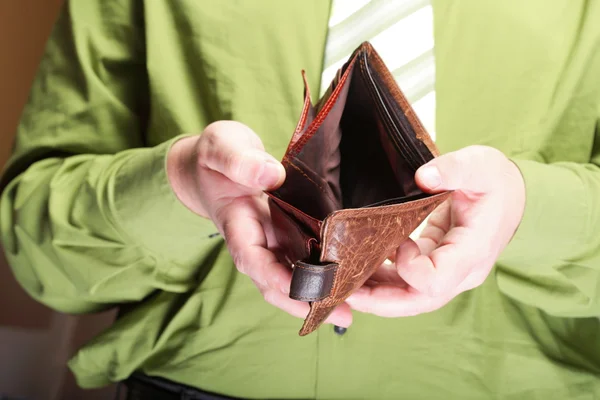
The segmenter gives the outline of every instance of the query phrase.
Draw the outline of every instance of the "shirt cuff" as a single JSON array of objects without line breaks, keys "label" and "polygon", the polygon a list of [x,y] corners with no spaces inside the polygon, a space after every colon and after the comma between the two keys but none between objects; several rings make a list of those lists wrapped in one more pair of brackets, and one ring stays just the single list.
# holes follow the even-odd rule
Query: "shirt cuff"
[{"label": "shirt cuff", "polygon": [[[167,155],[171,146],[186,135],[181,135],[155,147],[146,149],[136,149],[133,157],[126,157],[124,162],[116,172],[113,197],[116,222],[133,243],[143,246],[156,260],[157,268],[155,272],[159,281],[172,285],[183,285],[178,289],[183,290],[192,283],[199,266],[212,248],[221,242],[213,235],[219,232],[212,221],[194,213],[179,201],[171,187],[167,176],[166,167]],[[170,290],[179,290],[170,286]]]},{"label": "shirt cuff", "polygon": [[588,207],[586,201],[587,197],[585,187],[577,172],[567,167],[555,164],[550,165],[529,160],[517,160],[513,161],[520,170],[525,182],[526,194],[526,203],[523,217],[512,239],[499,258],[499,262],[506,266],[525,267],[534,267],[548,261],[564,260],[577,253],[586,226]]}]

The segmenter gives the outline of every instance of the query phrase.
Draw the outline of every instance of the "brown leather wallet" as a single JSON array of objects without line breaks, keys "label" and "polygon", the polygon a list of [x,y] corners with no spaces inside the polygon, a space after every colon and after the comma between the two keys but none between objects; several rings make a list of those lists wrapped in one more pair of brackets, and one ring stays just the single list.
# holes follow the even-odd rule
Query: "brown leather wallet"
[{"label": "brown leather wallet", "polygon": [[334,78],[327,91],[315,106],[311,104],[309,88],[303,71],[305,89],[303,110],[282,162],[287,174],[284,184],[278,189],[268,193],[270,210],[278,241],[276,252],[280,260],[293,270],[289,297],[310,303],[310,311],[299,333],[302,337],[316,330],[336,307],[345,301],[357,288],[361,287],[394,251],[450,193],[446,192],[432,195],[422,192],[415,183],[415,170],[440,154],[378,53],[367,41],[356,49]]}]

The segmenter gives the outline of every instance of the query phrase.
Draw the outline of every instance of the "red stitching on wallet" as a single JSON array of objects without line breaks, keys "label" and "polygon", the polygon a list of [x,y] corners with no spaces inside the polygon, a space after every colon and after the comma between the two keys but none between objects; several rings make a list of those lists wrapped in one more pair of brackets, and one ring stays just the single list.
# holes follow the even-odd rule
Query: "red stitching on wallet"
[{"label": "red stitching on wallet", "polygon": [[318,187],[319,189],[320,190],[326,193],[329,200],[333,202],[333,203],[337,203],[337,199],[333,198],[329,192],[325,191],[323,186],[316,182],[307,175],[306,174],[301,168],[288,159],[286,161],[286,165],[290,165],[291,166],[295,169],[308,180]]},{"label": "red stitching on wallet", "polygon": [[314,184],[321,190],[323,190],[323,186],[320,185],[309,177],[309,176],[305,174],[306,173],[299,168],[301,167],[296,166],[294,163],[290,162],[286,163],[291,166],[298,171],[302,175],[307,179]]},{"label": "red stitching on wallet", "polygon": [[295,144],[301,131],[304,126],[308,114],[309,106],[311,105],[310,90],[307,79],[306,74],[304,70],[302,70],[302,75],[305,88],[306,91],[304,101],[303,108],[301,114],[300,119],[295,129],[290,142],[287,149],[286,153],[288,153]]},{"label": "red stitching on wallet", "polygon": [[338,85],[334,90],[324,107],[313,121],[308,129],[304,134],[292,147],[289,151],[289,155],[293,156],[297,156],[301,149],[306,143],[315,133],[320,125],[327,116],[336,102],[338,96],[344,85],[357,58],[356,55],[348,66]]}]

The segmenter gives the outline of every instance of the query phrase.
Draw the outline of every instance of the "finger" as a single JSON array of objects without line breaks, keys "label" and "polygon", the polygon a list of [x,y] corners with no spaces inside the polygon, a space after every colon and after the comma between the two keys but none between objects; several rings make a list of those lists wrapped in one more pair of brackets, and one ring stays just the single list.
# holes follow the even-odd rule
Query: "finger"
[{"label": "finger", "polygon": [[434,223],[430,222],[423,230],[421,234],[415,241],[419,248],[422,254],[426,255],[431,253],[438,245],[443,239],[447,232],[438,225]]},{"label": "finger", "polygon": [[230,245],[230,250],[237,268],[240,272],[248,276],[261,285],[278,291],[284,294],[288,294],[290,289],[291,279],[291,271],[283,265],[277,261],[273,253],[259,246],[250,246],[246,248],[239,248],[234,245]]},{"label": "finger", "polygon": [[402,286],[406,286],[406,284],[400,277],[394,264],[388,265],[384,264],[377,269],[370,277],[365,284],[366,285],[372,284],[385,283],[397,285]]},{"label": "finger", "polygon": [[281,185],[285,178],[285,171],[281,163],[265,151],[262,143],[257,135],[248,127],[240,123],[232,121],[221,121],[208,126],[201,136],[198,147],[198,158],[200,165],[220,173],[235,182],[248,187],[266,190],[273,189]]},{"label": "finger", "polygon": [[421,255],[421,251],[419,247],[416,242],[409,238],[402,242],[396,251],[396,255],[395,264],[397,265],[402,264],[406,264],[418,256]]},{"label": "finger", "polygon": [[291,280],[291,271],[279,262],[276,257],[267,247],[267,239],[261,221],[263,217],[260,204],[253,197],[236,198],[220,211],[217,220],[217,225],[223,235],[236,266],[240,272],[249,276],[260,284],[284,293],[288,293]]},{"label": "finger", "polygon": [[[308,314],[310,308],[308,303],[297,301],[290,298],[286,295],[276,290],[270,289],[265,289],[260,291],[261,292],[266,302],[278,308],[295,317],[300,318],[305,318]],[[260,284],[259,287],[260,290]]]},{"label": "finger", "polygon": [[406,262],[420,254],[420,250],[415,241],[409,238],[408,238],[395,250],[391,254],[387,259],[394,260],[391,262],[385,262],[370,276],[370,284],[377,284],[384,283],[396,286],[403,287],[409,286],[407,284],[399,275],[395,264],[398,259],[402,260]]},{"label": "finger", "polygon": [[470,146],[457,151],[442,155],[432,160],[417,170],[415,178],[418,185],[424,190],[431,192],[451,190],[458,190],[475,194],[483,194],[491,190],[496,183],[489,178],[490,173],[482,173],[500,164],[499,160],[505,157],[500,151],[482,146]]},{"label": "finger", "polygon": [[346,300],[352,309],[362,312],[384,317],[400,317],[413,316],[433,311],[448,303],[451,298],[436,298],[430,297],[411,288],[405,289],[391,285],[377,285],[373,287],[363,286]]},{"label": "finger", "polygon": [[[291,299],[286,295],[276,290],[268,289],[262,293],[266,301],[276,307],[279,308],[293,316],[303,319],[307,317],[310,307],[308,303]],[[352,324],[352,316],[350,308],[347,304],[342,304],[336,308],[323,323],[334,324],[338,326],[347,328]]]},{"label": "finger", "polygon": [[352,315],[351,309],[349,305],[345,303],[343,303],[336,307],[336,308],[325,321],[325,323],[332,324],[340,327],[347,328],[351,325],[353,320]]},{"label": "finger", "polygon": [[415,241],[420,249],[422,254],[429,254],[434,250],[450,228],[452,222],[450,209],[451,199],[448,199],[439,206],[436,209],[427,219],[426,225],[424,227],[416,238]]},{"label": "finger", "polygon": [[418,255],[413,258],[399,256],[396,263],[399,275],[412,287],[422,293],[435,297],[445,296],[455,291],[471,272],[475,265],[482,261],[482,255],[487,255],[485,246],[472,230],[460,227],[455,227],[444,238],[440,246],[428,255]]}]

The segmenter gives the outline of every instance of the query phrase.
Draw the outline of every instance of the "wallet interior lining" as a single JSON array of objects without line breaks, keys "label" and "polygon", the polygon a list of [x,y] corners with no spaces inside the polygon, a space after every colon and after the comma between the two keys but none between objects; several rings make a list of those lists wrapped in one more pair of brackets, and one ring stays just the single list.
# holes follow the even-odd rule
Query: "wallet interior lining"
[{"label": "wallet interior lining", "polygon": [[425,143],[419,140],[414,128],[407,116],[395,100],[390,88],[385,83],[385,79],[394,79],[388,72],[389,77],[385,77],[378,73],[374,73],[373,69],[369,65],[368,57],[363,53],[363,62],[364,68],[363,73],[367,75],[373,89],[379,96],[381,103],[385,105],[385,112],[396,126],[396,131],[404,132],[400,138],[407,141],[404,148],[411,153],[411,157],[415,162],[415,170],[422,165],[435,158]]},{"label": "wallet interior lining", "polygon": [[352,68],[347,80],[342,80],[343,87],[328,114],[317,130],[298,151],[288,155],[284,160],[287,176],[285,183],[273,194],[314,218],[322,220],[331,212],[347,208],[357,208],[400,203],[428,196],[419,190],[414,179],[416,169],[433,157],[426,146],[418,140],[408,120],[385,86],[383,77],[369,67],[367,54],[362,53],[356,63],[349,63],[343,68]]}]

